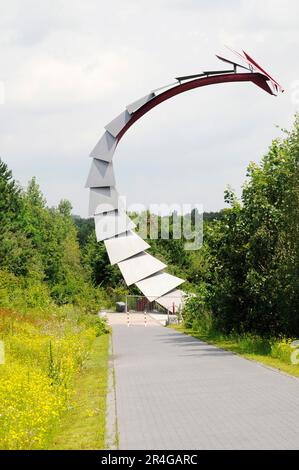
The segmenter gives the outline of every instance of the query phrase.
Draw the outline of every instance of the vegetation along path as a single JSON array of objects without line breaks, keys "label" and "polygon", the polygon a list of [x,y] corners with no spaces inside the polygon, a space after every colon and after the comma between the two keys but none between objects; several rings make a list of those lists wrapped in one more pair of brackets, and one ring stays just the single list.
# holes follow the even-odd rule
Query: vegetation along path
[{"label": "vegetation along path", "polygon": [[119,445],[120,449],[293,449],[299,448],[299,380],[295,378],[250,361],[181,333],[161,326],[153,320],[149,321],[145,329],[140,317],[133,316],[131,326],[127,327],[125,314],[109,314],[112,331],[116,389],[116,401]]}]

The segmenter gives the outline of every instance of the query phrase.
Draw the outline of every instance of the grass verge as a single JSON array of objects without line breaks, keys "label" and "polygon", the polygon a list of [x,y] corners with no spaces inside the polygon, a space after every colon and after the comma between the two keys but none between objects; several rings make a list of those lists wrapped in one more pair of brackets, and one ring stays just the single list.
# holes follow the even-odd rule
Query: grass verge
[{"label": "grass verge", "polygon": [[74,386],[75,392],[72,408],[64,414],[58,427],[53,434],[52,442],[48,449],[55,450],[74,450],[91,449],[96,450],[105,448],[106,401],[108,374],[109,334],[105,334],[96,338],[93,349],[80,374],[76,377]]},{"label": "grass verge", "polygon": [[[171,325],[170,327],[180,332],[194,337],[200,340],[216,346],[222,349],[230,351],[247,359],[259,362],[265,365],[279,370],[292,376],[299,377],[299,365],[287,363],[279,358],[272,357],[269,352],[257,353],[252,342],[245,342],[242,338],[232,337],[230,336],[226,337],[222,334],[213,332],[207,334],[195,331],[191,328],[187,328],[181,325]],[[263,349],[259,344],[257,349]]]}]

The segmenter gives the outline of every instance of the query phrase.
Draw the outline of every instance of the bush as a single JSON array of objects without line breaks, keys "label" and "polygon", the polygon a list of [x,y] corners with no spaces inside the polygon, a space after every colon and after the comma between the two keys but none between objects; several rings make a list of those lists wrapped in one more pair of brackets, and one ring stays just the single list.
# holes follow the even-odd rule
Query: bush
[{"label": "bush", "polygon": [[282,362],[291,363],[291,355],[294,350],[291,347],[291,340],[287,340],[285,339],[281,341],[272,341],[271,348],[271,356],[274,358],[280,359]]},{"label": "bush", "polygon": [[188,299],[183,309],[182,316],[183,314],[184,323],[187,328],[191,328],[200,333],[206,334],[213,329],[213,319],[211,313],[207,309],[204,299],[196,296],[195,296]]},{"label": "bush", "polygon": [[44,309],[55,308],[55,304],[51,298],[49,290],[46,284],[38,280],[27,278],[20,276],[18,277],[13,274],[8,272],[5,270],[0,270],[0,307],[14,308],[25,312],[34,309]]}]

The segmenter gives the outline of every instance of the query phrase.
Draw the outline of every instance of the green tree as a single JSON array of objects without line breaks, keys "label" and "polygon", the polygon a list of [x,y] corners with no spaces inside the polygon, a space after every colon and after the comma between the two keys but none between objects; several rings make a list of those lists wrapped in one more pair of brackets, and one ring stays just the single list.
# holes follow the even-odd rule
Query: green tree
[{"label": "green tree", "polygon": [[119,269],[117,265],[111,266],[106,250],[104,243],[96,241],[95,233],[93,232],[88,238],[83,254],[84,265],[86,269],[89,273],[90,278],[94,285],[99,286],[111,287],[113,288],[118,286],[123,285],[123,280]]},{"label": "green tree", "polygon": [[298,291],[299,283],[298,268],[299,264],[298,251],[299,231],[298,204],[299,122],[296,116],[294,128],[283,141],[275,140],[260,164],[250,164],[248,170],[248,181],[243,190],[242,205],[236,201],[234,194],[229,190],[226,195],[226,199],[231,205],[231,209],[224,211],[223,221],[214,225],[215,235],[210,247],[213,257],[211,268],[214,274],[211,286],[212,298],[211,305],[220,328],[227,330],[250,331],[265,335],[299,335]]},{"label": "green tree", "polygon": [[0,159],[0,267],[4,268],[17,275],[26,275],[30,272],[34,273],[40,269],[38,258],[32,249],[31,243],[23,229],[22,219],[23,207],[23,202],[21,189],[17,183],[13,179],[12,174],[4,162]]},{"label": "green tree", "polygon": [[0,159],[0,231],[4,231],[7,226],[14,226],[14,222],[17,217],[19,211],[21,207],[21,196],[20,198],[21,189],[13,179],[12,174],[5,163]]}]

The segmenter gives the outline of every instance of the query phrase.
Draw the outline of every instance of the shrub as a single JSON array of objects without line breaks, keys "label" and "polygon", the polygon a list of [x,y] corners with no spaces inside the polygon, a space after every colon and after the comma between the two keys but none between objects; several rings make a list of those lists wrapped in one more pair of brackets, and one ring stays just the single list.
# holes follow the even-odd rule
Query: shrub
[{"label": "shrub", "polygon": [[271,348],[271,356],[280,360],[287,363],[291,363],[291,355],[293,351],[291,347],[291,340],[283,339],[285,340],[279,341],[272,341]]},{"label": "shrub", "polygon": [[211,313],[207,309],[206,304],[203,298],[195,296],[188,299],[183,309],[182,316],[183,314],[184,323],[187,328],[192,328],[197,331],[203,334],[206,334],[213,329],[213,319]]}]

